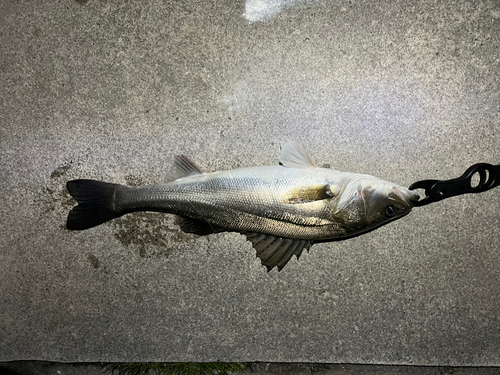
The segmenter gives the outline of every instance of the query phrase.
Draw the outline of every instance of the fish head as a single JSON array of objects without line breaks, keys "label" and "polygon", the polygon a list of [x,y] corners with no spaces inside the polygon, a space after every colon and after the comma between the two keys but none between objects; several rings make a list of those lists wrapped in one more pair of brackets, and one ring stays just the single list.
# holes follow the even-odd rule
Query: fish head
[{"label": "fish head", "polygon": [[347,181],[336,198],[332,200],[332,215],[335,221],[341,224],[346,231],[348,235],[353,235],[367,231],[402,217],[409,213],[413,207],[413,201],[419,200],[419,195],[405,187],[367,175],[356,175]]}]

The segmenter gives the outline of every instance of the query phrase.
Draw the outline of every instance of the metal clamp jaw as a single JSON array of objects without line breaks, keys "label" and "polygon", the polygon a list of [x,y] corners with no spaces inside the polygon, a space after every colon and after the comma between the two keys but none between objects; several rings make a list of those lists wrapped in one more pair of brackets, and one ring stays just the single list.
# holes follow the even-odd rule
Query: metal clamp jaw
[{"label": "metal clamp jaw", "polygon": [[[425,198],[418,201],[414,201],[413,204],[416,207],[422,206],[455,196],[470,193],[480,193],[492,189],[500,184],[500,165],[495,166],[487,163],[478,163],[468,168],[462,176],[451,180],[424,180],[413,183],[409,188],[410,190],[421,189],[425,189]],[[473,184],[472,180],[475,174],[479,174],[479,182]]]}]

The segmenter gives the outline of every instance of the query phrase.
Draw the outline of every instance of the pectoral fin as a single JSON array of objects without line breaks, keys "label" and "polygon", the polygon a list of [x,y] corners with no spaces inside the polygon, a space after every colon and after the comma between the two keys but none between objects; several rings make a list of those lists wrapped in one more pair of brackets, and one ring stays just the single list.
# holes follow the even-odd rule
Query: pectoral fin
[{"label": "pectoral fin", "polygon": [[261,259],[263,265],[267,267],[268,271],[277,266],[280,272],[294,254],[299,258],[304,248],[309,249],[312,243],[310,240],[301,240],[278,237],[264,234],[249,232],[244,232],[248,240],[252,242],[253,246],[257,253],[256,255]]},{"label": "pectoral fin", "polygon": [[309,203],[310,202],[322,200],[334,197],[335,196],[331,186],[327,184],[328,185],[307,186],[296,188],[288,191],[285,197],[285,202],[291,204]]}]

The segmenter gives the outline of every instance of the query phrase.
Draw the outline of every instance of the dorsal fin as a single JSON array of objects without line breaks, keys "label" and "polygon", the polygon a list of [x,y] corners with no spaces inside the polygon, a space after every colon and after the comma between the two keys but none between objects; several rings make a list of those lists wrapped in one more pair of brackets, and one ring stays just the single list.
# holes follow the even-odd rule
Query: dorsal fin
[{"label": "dorsal fin", "polygon": [[261,259],[262,265],[267,267],[268,272],[276,266],[278,267],[278,271],[281,271],[294,254],[299,258],[304,248],[309,249],[311,245],[312,241],[308,240],[292,239],[251,232],[244,232],[248,240],[251,241],[253,246],[256,251],[256,255]]},{"label": "dorsal fin", "polygon": [[280,157],[280,165],[290,168],[307,169],[312,168],[316,168],[317,166],[307,153],[299,144],[294,141],[288,140],[282,147]]},{"label": "dorsal fin", "polygon": [[174,166],[175,169],[174,174],[176,179],[193,175],[200,174],[204,173],[194,162],[185,155],[175,155]]}]

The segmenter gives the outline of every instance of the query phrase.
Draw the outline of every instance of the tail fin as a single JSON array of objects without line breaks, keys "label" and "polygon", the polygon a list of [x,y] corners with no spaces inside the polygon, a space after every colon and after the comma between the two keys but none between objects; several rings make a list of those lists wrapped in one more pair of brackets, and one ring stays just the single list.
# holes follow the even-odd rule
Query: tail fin
[{"label": "tail fin", "polygon": [[78,205],[69,212],[66,227],[71,230],[82,230],[94,227],[122,215],[121,213],[114,211],[114,197],[116,189],[121,185],[98,181],[81,179],[67,182],[67,186],[69,193],[77,200]]}]

